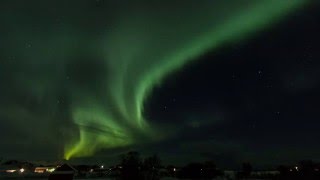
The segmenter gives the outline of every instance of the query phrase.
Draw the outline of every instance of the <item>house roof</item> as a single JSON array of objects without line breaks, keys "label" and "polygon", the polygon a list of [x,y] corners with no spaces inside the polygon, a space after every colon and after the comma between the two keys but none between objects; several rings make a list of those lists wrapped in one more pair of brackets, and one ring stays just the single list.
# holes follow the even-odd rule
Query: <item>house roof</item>
[{"label": "house roof", "polygon": [[77,172],[77,169],[76,169],[72,166],[68,164],[63,164],[63,165],[59,167],[54,171],[57,172],[61,172],[70,171]]}]

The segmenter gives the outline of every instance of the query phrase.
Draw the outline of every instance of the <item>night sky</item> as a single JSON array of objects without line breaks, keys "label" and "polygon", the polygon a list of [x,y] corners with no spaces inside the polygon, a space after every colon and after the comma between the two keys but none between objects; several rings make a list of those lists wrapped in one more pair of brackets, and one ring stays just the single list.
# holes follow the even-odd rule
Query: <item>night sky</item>
[{"label": "night sky", "polygon": [[222,0],[184,1],[132,1],[94,0],[44,1],[0,0],[0,157],[33,160],[56,160],[65,158],[75,162],[106,161],[112,164],[120,154],[129,150],[135,150],[145,154],[157,153],[165,163],[181,164],[193,161],[212,160],[222,167],[235,167],[242,162],[250,162],[258,166],[267,166],[307,159],[320,160],[319,130],[320,126],[320,60],[320,12],[319,3],[306,0],[233,0],[226,2]]}]

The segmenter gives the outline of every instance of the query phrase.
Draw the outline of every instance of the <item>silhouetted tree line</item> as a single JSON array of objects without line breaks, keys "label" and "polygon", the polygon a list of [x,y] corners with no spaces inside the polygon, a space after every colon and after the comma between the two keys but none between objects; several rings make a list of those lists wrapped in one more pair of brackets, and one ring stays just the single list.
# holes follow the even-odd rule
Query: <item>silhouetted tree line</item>
[{"label": "silhouetted tree line", "polygon": [[142,179],[149,180],[158,180],[160,179],[160,175],[159,171],[161,167],[161,162],[157,155],[154,155],[150,157],[148,157],[144,159],[141,158],[138,152],[133,151],[121,156],[121,162],[119,166],[120,172],[120,176],[119,178],[123,180],[139,179],[144,180]]},{"label": "silhouetted tree line", "polygon": [[[241,168],[238,172],[232,171],[223,171],[218,169],[215,164],[211,161],[192,163],[190,163],[182,167],[178,167],[171,165],[164,167],[161,163],[160,158],[156,155],[144,158],[142,158],[138,152],[132,151],[121,156],[119,165],[106,168],[102,166],[92,165],[80,165],[74,166],[78,171],[78,177],[88,177],[88,175],[94,177],[107,177],[122,180],[158,180],[164,177],[172,177],[180,179],[197,179],[206,180],[213,179],[217,177],[222,177],[225,179],[236,179],[240,180],[257,179],[280,180],[320,180],[320,163],[317,163],[310,160],[305,160],[293,165],[281,165],[276,169],[269,171],[253,171],[253,166],[249,163],[243,163]],[[31,163],[22,161],[12,160],[3,161],[3,159],[0,164],[4,166],[15,166],[26,169],[28,171],[32,172],[35,166]]]},{"label": "silhouetted tree line", "polygon": [[[138,152],[130,152],[121,156],[121,162],[119,166],[119,179],[124,180],[134,179],[149,180],[158,180],[164,176],[174,177],[180,179],[199,179],[206,180],[213,179],[220,176],[224,176],[224,172],[216,168],[216,165],[212,161],[208,161],[199,163],[190,163],[183,167],[179,168],[172,165],[165,167],[161,165],[161,161],[157,155],[155,155],[143,159]],[[243,163],[241,170],[236,173],[235,176],[236,179],[263,179],[286,180],[320,180],[320,164],[309,160],[307,161],[300,161],[297,165],[289,166],[279,166],[277,170],[271,171],[253,171],[253,166],[249,163]]]},{"label": "silhouetted tree line", "polygon": [[242,170],[239,172],[237,172],[237,179],[242,179],[249,178],[251,175],[253,169],[251,164],[247,162],[245,163],[243,163],[242,166]]},{"label": "silhouetted tree line", "polygon": [[[128,153],[121,156],[121,162],[119,166],[120,174],[119,179],[124,180],[140,179],[143,180],[159,180],[163,176],[168,176],[175,177],[181,179],[211,179],[223,175],[223,172],[217,169],[215,165],[212,161],[208,161],[203,163],[191,163],[179,169],[172,165],[165,168],[161,165],[161,161],[157,155],[150,156],[144,159],[141,158],[138,152],[133,152]],[[161,168],[166,170],[166,175],[160,172]]]},{"label": "silhouetted tree line", "polygon": [[314,162],[310,160],[303,160],[305,161],[300,161],[298,164],[289,166],[281,165],[275,170],[279,172],[275,174],[270,173],[254,174],[252,174],[253,169],[251,164],[249,163],[243,163],[241,171],[237,173],[236,179],[262,179],[283,180],[320,180],[320,164]]},{"label": "silhouetted tree line", "polygon": [[305,161],[300,161],[297,165],[293,166],[286,166],[282,165],[278,167],[278,172],[279,170],[280,174],[277,178],[274,179],[289,180],[319,180],[320,178],[320,164],[318,163],[316,163],[310,160],[303,160]]},{"label": "silhouetted tree line", "polygon": [[223,176],[223,171],[217,169],[215,164],[211,161],[206,161],[208,162],[200,163],[191,163],[183,167],[179,170],[177,172],[177,177],[180,179],[201,179],[205,180],[208,179],[212,179],[218,176]]}]

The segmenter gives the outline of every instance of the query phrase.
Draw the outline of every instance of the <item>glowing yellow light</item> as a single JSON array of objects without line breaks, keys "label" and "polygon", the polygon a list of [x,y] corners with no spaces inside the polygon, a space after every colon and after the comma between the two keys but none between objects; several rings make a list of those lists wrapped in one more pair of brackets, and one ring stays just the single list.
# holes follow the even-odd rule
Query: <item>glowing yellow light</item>
[{"label": "glowing yellow light", "polygon": [[23,168],[22,167],[19,171],[21,172],[19,173],[22,173],[26,170]]},{"label": "glowing yellow light", "polygon": [[7,173],[12,173],[16,172],[16,170],[6,170]]},{"label": "glowing yellow light", "polygon": [[49,168],[48,167],[47,172],[51,172],[50,173],[55,171],[55,168]]}]

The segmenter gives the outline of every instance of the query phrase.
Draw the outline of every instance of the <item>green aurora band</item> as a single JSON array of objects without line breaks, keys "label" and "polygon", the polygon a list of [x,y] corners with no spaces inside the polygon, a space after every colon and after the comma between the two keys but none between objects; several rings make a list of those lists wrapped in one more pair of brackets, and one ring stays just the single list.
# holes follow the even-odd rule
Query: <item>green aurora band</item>
[{"label": "green aurora band", "polygon": [[[148,125],[142,115],[143,111],[143,103],[152,88],[158,83],[167,75],[207,51],[218,47],[229,41],[233,41],[248,35],[255,30],[264,28],[297,7],[304,2],[300,0],[265,0],[261,1],[250,2],[248,6],[241,9],[236,9],[220,22],[215,21],[217,14],[215,12],[216,8],[204,7],[192,10],[195,12],[186,11],[179,15],[184,18],[180,19],[174,17],[171,23],[167,21],[169,17],[165,17],[164,12],[155,12],[156,14],[147,17],[143,15],[131,19],[130,16],[118,27],[117,31],[109,33],[111,34],[107,41],[106,55],[105,59],[116,59],[116,61],[110,61],[109,66],[113,71],[109,86],[112,99],[126,123],[130,124],[141,132],[153,137],[154,133],[149,129]],[[110,113],[104,113],[105,110],[96,108],[92,109],[80,108],[75,108],[73,117],[76,123],[85,127],[88,123],[92,123],[91,119],[96,120],[100,127],[108,129],[107,133],[92,133],[84,129],[80,128],[80,141],[74,146],[66,151],[66,158],[68,159],[73,156],[85,156],[92,155],[98,148],[106,148],[130,144],[135,142],[127,130],[118,125],[116,117],[108,116]],[[196,17],[187,17],[191,15]]]},{"label": "green aurora band", "polygon": [[[67,95],[70,117],[78,129],[73,131],[71,137],[64,147],[64,159],[90,156],[103,149],[122,147],[166,138],[166,133],[162,132],[160,127],[156,127],[146,121],[143,116],[143,106],[152,89],[162,81],[166,76],[207,52],[218,48],[229,42],[239,41],[252,36],[256,32],[274,24],[290,13],[306,4],[307,0],[245,0],[211,1],[184,1],[171,6],[171,1],[148,2],[142,6],[130,4],[117,7],[110,6],[109,12],[104,15],[114,17],[111,23],[101,23],[106,26],[96,34],[92,32],[74,32],[74,29],[89,28],[70,24],[62,29],[42,28],[35,34],[36,28],[27,32],[23,36],[32,37],[33,44],[42,44],[28,49],[22,47],[18,51],[26,66],[37,64],[48,69],[54,64],[58,64],[56,69],[64,69],[64,71],[54,72],[44,80],[35,73],[27,72],[20,76],[19,82],[23,82],[29,85],[29,91],[40,99],[46,94],[50,93],[50,89],[55,89],[57,85],[62,86],[61,78],[56,78],[57,74],[68,78],[68,69],[73,62],[72,60],[82,56],[84,51],[91,55],[87,58],[98,58],[99,70],[92,72],[94,77],[84,85],[75,82],[63,83],[68,91]],[[11,24],[12,29],[10,37],[17,37],[13,41],[19,42],[18,26],[24,26]],[[5,13],[9,17],[10,11],[2,12],[1,17]],[[49,63],[41,63],[44,58]],[[71,74],[70,81],[74,78]],[[42,33],[43,29],[48,33]],[[79,54],[76,58],[73,54]],[[53,48],[55,53],[51,53]]]}]

